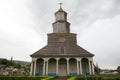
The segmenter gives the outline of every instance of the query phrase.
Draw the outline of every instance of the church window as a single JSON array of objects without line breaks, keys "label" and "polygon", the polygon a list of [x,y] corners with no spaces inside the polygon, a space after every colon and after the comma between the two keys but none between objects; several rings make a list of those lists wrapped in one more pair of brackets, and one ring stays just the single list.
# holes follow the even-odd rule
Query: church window
[{"label": "church window", "polygon": [[64,47],[61,47],[60,51],[62,55],[63,53],[64,55]]}]

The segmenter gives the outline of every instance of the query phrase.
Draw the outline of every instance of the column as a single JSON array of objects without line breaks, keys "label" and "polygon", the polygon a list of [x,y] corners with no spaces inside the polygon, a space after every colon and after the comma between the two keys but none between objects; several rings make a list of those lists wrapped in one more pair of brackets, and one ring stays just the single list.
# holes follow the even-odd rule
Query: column
[{"label": "column", "polygon": [[58,76],[58,59],[56,62],[56,73]]},{"label": "column", "polygon": [[59,58],[56,58],[56,73],[57,77],[59,73],[58,71],[59,63]]},{"label": "column", "polygon": [[67,75],[69,75],[69,59],[67,59]]},{"label": "column", "polygon": [[43,75],[45,75],[45,59],[43,62]]},{"label": "column", "polygon": [[92,74],[94,75],[95,74],[94,71],[94,65],[92,60]]},{"label": "column", "polygon": [[82,76],[82,69],[81,60],[80,63],[80,73]]},{"label": "column", "polygon": [[46,75],[48,75],[48,60],[46,63]]},{"label": "column", "polygon": [[33,73],[33,61],[31,61],[31,66],[30,75],[34,74]]},{"label": "column", "polygon": [[59,72],[58,68],[59,66],[59,59],[56,59],[56,73],[58,76]]},{"label": "column", "polygon": [[77,75],[79,75],[79,67],[78,60],[76,61],[77,63]]},{"label": "column", "polygon": [[89,59],[89,72],[91,76],[91,64]]},{"label": "column", "polygon": [[58,75],[58,71],[59,63],[59,59],[56,59],[56,75]]},{"label": "column", "polygon": [[34,76],[36,73],[36,63],[37,61],[35,59],[34,64]]}]

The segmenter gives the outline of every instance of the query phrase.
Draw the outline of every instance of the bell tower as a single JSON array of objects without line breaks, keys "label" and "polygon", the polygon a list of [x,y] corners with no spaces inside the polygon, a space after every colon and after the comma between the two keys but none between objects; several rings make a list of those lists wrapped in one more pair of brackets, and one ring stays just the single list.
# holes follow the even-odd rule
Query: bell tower
[{"label": "bell tower", "polygon": [[60,8],[59,9],[55,14],[55,22],[53,24],[53,33],[70,33],[70,26],[69,28],[70,24],[71,23],[67,22],[67,14],[62,8],[62,3],[60,3]]}]

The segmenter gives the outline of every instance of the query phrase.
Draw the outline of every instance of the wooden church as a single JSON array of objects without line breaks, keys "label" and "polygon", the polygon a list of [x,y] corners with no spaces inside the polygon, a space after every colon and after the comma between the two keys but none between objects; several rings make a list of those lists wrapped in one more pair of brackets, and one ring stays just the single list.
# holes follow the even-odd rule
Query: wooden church
[{"label": "wooden church", "polygon": [[53,32],[49,34],[47,34],[48,38],[47,45],[31,55],[30,55],[32,59],[31,64],[31,70],[30,75],[35,75],[39,76],[43,75],[56,76],[64,76],[85,75],[94,75],[94,71],[93,58],[94,55],[90,53],[84,49],[82,48],[78,45],[77,44],[76,34],[70,32],[70,24],[67,20],[67,13],[63,10],[61,6],[60,5],[60,9],[55,13],[55,22],[52,24],[53,28]]}]

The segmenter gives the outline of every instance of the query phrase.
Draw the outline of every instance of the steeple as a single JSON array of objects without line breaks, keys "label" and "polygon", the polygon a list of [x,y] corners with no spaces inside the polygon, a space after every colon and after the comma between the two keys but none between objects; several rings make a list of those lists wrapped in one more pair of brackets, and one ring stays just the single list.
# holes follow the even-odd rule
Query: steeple
[{"label": "steeple", "polygon": [[60,7],[59,11],[63,11],[62,6],[63,3],[59,3]]},{"label": "steeple", "polygon": [[53,33],[70,33],[70,26],[69,28],[70,24],[71,23],[67,22],[67,14],[62,8],[62,3],[58,3],[60,4],[60,8],[59,9],[55,14],[55,22],[53,24]]}]

